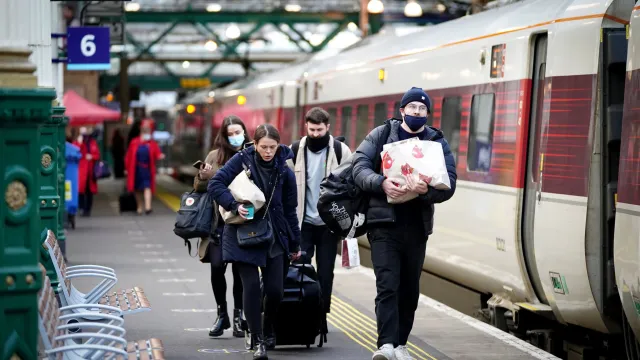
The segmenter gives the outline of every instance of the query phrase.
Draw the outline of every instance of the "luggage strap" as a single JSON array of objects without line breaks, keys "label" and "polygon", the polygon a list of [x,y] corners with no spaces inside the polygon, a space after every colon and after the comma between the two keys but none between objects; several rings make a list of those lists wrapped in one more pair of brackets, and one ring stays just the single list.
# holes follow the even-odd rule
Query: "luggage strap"
[{"label": "luggage strap", "polygon": [[[192,248],[190,241],[191,240],[186,239],[183,239],[185,243],[185,246],[187,246],[189,255],[190,257],[195,258],[199,255],[197,251],[196,253],[196,256],[192,256],[191,254]],[[198,239],[197,246],[195,247],[199,249],[200,244],[201,240],[202,239]]]}]

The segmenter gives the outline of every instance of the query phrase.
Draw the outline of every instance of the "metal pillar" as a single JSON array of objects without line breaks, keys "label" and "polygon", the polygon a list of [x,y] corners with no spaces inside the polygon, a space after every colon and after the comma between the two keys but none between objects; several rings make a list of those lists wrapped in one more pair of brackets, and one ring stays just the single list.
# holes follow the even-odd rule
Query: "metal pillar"
[{"label": "metal pillar", "polygon": [[[38,83],[48,87],[52,87],[50,59],[50,50],[46,45],[50,28],[40,31],[48,22],[50,4],[48,0],[25,1],[21,0],[4,0],[0,14],[0,92],[0,172],[0,242],[0,334],[0,359],[37,360],[38,336],[38,308],[37,293],[42,285],[42,275],[39,268],[40,234],[42,230],[39,212],[40,176],[44,155],[40,137],[40,128],[51,119],[51,103],[55,96],[53,88],[37,89]],[[36,65],[46,64],[46,68],[40,69],[35,77]],[[28,61],[31,56],[33,63]]]},{"label": "metal pillar", "polygon": [[59,204],[57,213],[58,223],[57,232],[56,236],[64,256],[66,256],[66,237],[64,225],[65,219],[65,179],[66,159],[65,155],[66,151],[66,134],[65,130],[68,122],[68,118],[64,116],[65,107],[53,107],[53,116],[59,118],[58,125],[58,137],[56,142],[58,155],[57,168],[58,173],[57,176],[58,184],[57,182],[58,190]]}]

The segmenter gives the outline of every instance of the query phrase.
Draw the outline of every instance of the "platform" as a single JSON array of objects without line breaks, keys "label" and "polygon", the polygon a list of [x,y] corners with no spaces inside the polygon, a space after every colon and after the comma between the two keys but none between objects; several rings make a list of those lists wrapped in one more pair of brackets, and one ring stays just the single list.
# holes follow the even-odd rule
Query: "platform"
[{"label": "platform", "polygon": [[[77,229],[68,231],[67,255],[70,265],[97,264],[114,268],[118,276],[117,288],[143,287],[152,307],[150,312],[131,315],[125,318],[126,338],[130,340],[154,337],[164,341],[166,359],[251,359],[251,354],[244,349],[243,339],[233,338],[228,330],[221,338],[209,338],[207,333],[216,317],[216,307],[211,288],[209,266],[189,257],[182,240],[173,234],[174,209],[179,203],[179,194],[189,187],[163,179],[152,214],[139,216],[133,213],[118,214],[117,200],[124,183],[110,180],[100,182],[100,193],[96,196],[92,218],[77,218]],[[422,295],[409,346],[413,357],[420,360],[473,359],[559,359],[542,350]],[[350,360],[370,359],[376,343],[376,331],[374,307],[375,282],[372,270],[364,267],[348,270],[341,268],[338,263],[336,269],[332,313],[328,316],[329,326],[328,342],[323,348],[283,347],[269,352],[270,359],[315,359]],[[231,271],[227,271],[228,287],[232,284]],[[232,308],[231,291],[228,291],[228,302]]]}]

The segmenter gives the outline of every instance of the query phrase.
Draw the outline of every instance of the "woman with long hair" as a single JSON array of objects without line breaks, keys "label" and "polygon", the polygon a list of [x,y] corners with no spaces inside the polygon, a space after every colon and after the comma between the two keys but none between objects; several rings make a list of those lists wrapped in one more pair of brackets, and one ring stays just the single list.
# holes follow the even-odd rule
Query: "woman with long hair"
[{"label": "woman with long hair", "polygon": [[[214,149],[209,153],[194,180],[194,190],[200,193],[206,193],[208,181],[215,175],[217,171],[225,165],[229,159],[242,149],[244,145],[251,141],[245,125],[240,118],[234,115],[225,117],[214,143]],[[230,319],[228,314],[226,297],[227,287],[225,276],[227,264],[220,261],[222,249],[220,242],[224,226],[224,222],[216,207],[215,215],[218,219],[218,224],[213,241],[209,244],[209,253],[211,269],[211,283],[217,307],[217,318],[209,333],[209,337],[220,337],[225,330],[231,327]],[[241,325],[243,304],[242,299],[242,283],[237,268],[237,264],[232,264],[233,282],[234,313],[233,324],[233,337],[243,337],[244,333]]]},{"label": "woman with long hair", "polygon": [[140,136],[133,138],[128,148],[125,159],[125,168],[127,172],[127,189],[130,193],[135,191],[135,195],[138,206],[137,213],[142,215],[144,203],[144,210],[148,216],[152,211],[152,197],[155,190],[156,161],[164,158],[159,146],[152,137],[153,127],[153,120],[147,119],[141,123],[140,132]]},{"label": "woman with long hair", "polygon": [[[269,124],[262,124],[255,130],[254,145],[242,150],[228,161],[216,174],[209,183],[208,191],[221,207],[249,221],[242,225],[225,224],[222,240],[223,257],[224,261],[236,264],[243,284],[243,298],[244,310],[252,340],[256,348],[252,359],[268,359],[266,350],[275,347],[276,341],[273,327],[276,313],[283,296],[285,272],[290,260],[295,261],[300,257],[300,230],[297,217],[297,190],[295,176],[292,170],[287,166],[286,161],[293,158],[293,152],[289,147],[280,143],[280,135],[276,128]],[[228,187],[246,167],[248,176],[263,193],[268,202],[251,217],[249,207],[235,200]],[[252,241],[239,241],[238,232],[243,233],[247,226],[256,225],[256,221],[262,223],[266,220],[271,227],[271,237]],[[264,292],[264,330],[262,324],[261,307]],[[259,268],[262,276],[263,290],[261,291]]]}]

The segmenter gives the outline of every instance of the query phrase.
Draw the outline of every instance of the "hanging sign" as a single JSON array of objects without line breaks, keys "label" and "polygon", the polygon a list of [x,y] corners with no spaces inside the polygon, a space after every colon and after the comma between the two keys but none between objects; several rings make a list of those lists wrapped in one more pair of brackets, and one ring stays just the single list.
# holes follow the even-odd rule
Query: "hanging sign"
[{"label": "hanging sign", "polygon": [[110,31],[108,27],[68,27],[67,44],[68,70],[108,70],[111,68],[110,55]]}]

